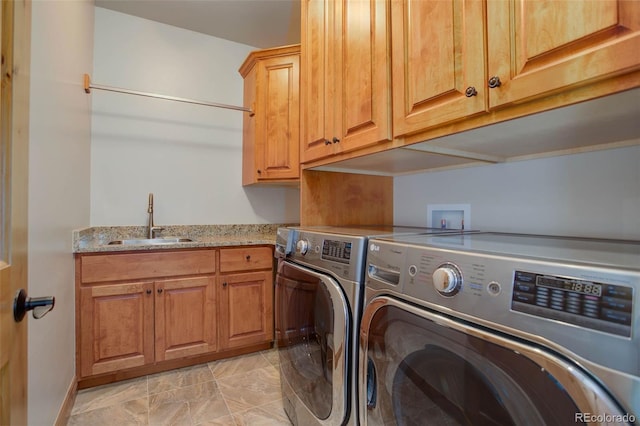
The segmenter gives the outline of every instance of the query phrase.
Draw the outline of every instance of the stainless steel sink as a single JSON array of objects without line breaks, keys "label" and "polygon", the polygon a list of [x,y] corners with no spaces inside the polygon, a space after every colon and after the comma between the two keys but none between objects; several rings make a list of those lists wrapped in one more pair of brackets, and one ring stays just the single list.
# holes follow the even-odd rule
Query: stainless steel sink
[{"label": "stainless steel sink", "polygon": [[167,238],[140,239],[126,239],[110,241],[107,245],[163,245],[180,243],[193,242],[193,240],[188,238],[167,237]]}]

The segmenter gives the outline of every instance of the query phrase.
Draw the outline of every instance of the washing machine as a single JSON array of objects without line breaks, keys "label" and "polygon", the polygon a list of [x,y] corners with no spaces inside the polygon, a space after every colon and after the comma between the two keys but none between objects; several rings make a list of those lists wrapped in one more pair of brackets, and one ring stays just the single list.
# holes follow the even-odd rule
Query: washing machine
[{"label": "washing machine", "polygon": [[315,226],[311,227],[283,227],[278,230],[275,255],[278,259],[276,279],[275,314],[276,345],[279,353],[283,403],[286,413],[294,424],[302,426],[358,424],[357,383],[358,347],[357,343],[364,290],[364,262],[368,240],[375,236],[407,235],[417,233],[426,234],[458,233],[462,231],[398,226],[383,226],[337,227]]},{"label": "washing machine", "polygon": [[481,232],[473,234],[430,236],[403,236],[369,240],[366,260],[365,295],[359,342],[359,416],[361,425],[559,425],[582,424],[618,425],[637,424],[640,410],[640,305],[638,293],[640,286],[640,242],[634,241]]}]

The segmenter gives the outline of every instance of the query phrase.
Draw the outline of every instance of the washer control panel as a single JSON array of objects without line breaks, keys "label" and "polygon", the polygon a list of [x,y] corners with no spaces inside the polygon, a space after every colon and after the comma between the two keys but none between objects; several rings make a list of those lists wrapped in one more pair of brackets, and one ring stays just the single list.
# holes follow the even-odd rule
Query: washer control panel
[{"label": "washer control panel", "polygon": [[349,264],[351,257],[352,242],[339,240],[328,239],[324,239],[322,243],[322,259],[344,263]]},{"label": "washer control panel", "polygon": [[310,231],[299,231],[295,230],[291,238],[293,250],[288,258],[297,263],[327,271],[339,277],[355,281],[361,281],[366,241],[365,237],[358,237]]}]

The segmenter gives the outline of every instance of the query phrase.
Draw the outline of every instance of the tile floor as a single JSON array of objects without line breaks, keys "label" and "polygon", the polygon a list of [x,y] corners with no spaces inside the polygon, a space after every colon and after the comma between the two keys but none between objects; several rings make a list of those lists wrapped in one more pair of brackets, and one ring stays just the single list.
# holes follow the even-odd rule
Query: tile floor
[{"label": "tile floor", "polygon": [[157,425],[195,426],[216,425],[242,426],[247,425],[291,425],[282,407],[277,351],[271,350],[156,374],[78,391],[68,426]]}]

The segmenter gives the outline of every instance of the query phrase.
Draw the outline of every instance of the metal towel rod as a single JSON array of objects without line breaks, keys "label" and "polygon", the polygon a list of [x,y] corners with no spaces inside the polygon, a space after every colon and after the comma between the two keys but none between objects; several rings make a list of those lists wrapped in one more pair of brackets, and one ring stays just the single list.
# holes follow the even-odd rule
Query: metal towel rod
[{"label": "metal towel rod", "polygon": [[137,91],[115,87],[92,84],[89,74],[84,74],[84,89],[86,93],[91,93],[91,89],[102,90],[134,95],[155,98],[186,103],[207,106],[229,109],[247,112],[253,117],[254,112],[249,108],[217,103],[203,101],[177,97],[170,96],[146,92]]}]

